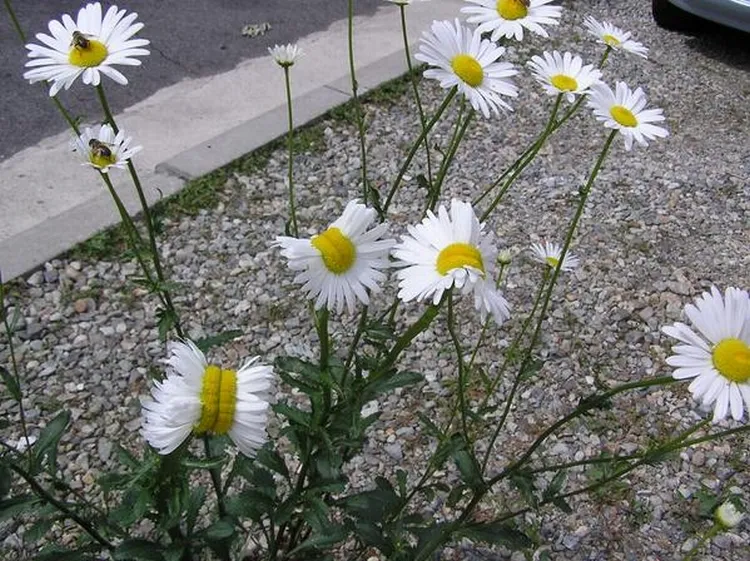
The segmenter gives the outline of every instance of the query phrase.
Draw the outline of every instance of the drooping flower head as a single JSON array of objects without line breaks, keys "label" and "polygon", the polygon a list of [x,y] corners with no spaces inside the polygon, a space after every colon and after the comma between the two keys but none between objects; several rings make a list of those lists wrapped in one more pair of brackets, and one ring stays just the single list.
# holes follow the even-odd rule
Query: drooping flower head
[{"label": "drooping flower head", "polygon": [[257,363],[258,357],[252,358],[237,371],[224,369],[220,366],[208,363],[204,355],[192,341],[172,342],[169,347],[168,373],[162,382],[155,382],[151,390],[151,397],[142,399],[142,436],[161,454],[169,454],[178,448],[191,434],[200,435],[205,434],[228,435],[243,454],[253,456],[266,440],[266,426],[270,391],[273,375],[272,367]]},{"label": "drooping flower head", "polygon": [[629,52],[647,59],[648,49],[641,43],[631,39],[631,33],[623,30],[607,22],[600,22],[588,15],[585,19],[584,24],[590,34],[597,38],[598,42],[603,44],[614,50]]},{"label": "drooping flower head", "polygon": [[[547,241],[544,244],[536,243],[531,244],[531,249],[534,259],[539,262],[546,265],[552,269],[557,268],[562,254],[562,247],[558,244]],[[560,269],[563,271],[571,271],[578,267],[580,260],[576,255],[569,251],[567,251]]]},{"label": "drooping flower head", "polygon": [[125,136],[125,132],[121,129],[116,135],[109,124],[105,124],[97,129],[86,128],[81,135],[73,139],[73,150],[80,156],[83,165],[94,167],[103,173],[107,173],[111,167],[123,169],[127,167],[128,160],[141,151],[142,146],[131,146],[132,138]]},{"label": "drooping flower head", "polygon": [[293,66],[296,60],[304,54],[302,50],[298,45],[292,43],[284,45],[276,45],[267,49],[269,53],[277,64],[283,68]]},{"label": "drooping flower head", "polygon": [[589,88],[601,78],[602,72],[590,65],[583,65],[583,61],[579,56],[575,56],[568,52],[562,54],[557,51],[549,52],[545,51],[542,56],[534,55],[527,64],[531,69],[536,80],[540,82],[549,95],[564,94],[568,102],[573,102],[576,94],[587,93]]},{"label": "drooping flower head", "polygon": [[562,12],[562,7],[547,5],[555,0],[466,0],[477,6],[469,6],[462,8],[461,13],[472,14],[467,19],[468,23],[479,24],[476,30],[480,33],[491,32],[491,41],[497,41],[502,37],[513,38],[519,41],[523,40],[524,28],[543,37],[549,37],[543,25],[557,25]]},{"label": "drooping flower head", "polygon": [[494,245],[492,233],[484,231],[484,225],[480,223],[470,203],[452,199],[450,212],[441,204],[436,215],[430,211],[420,224],[408,226],[408,233],[394,249],[393,256],[398,260],[399,298],[405,302],[430,299],[436,305],[441,301],[444,292],[454,287],[465,293],[473,293],[475,306],[484,320],[489,313],[499,325],[510,316],[509,305],[495,285],[495,266],[498,251]]},{"label": "drooping flower head", "polygon": [[438,80],[443,88],[451,88],[457,86],[459,91],[468,99],[474,109],[489,117],[491,111],[498,115],[501,108],[511,110],[510,105],[503,100],[501,96],[517,97],[518,89],[509,78],[519,73],[511,63],[497,61],[504,55],[505,49],[486,39],[482,39],[481,33],[462,25],[456,19],[454,23],[447,21],[434,21],[430,31],[424,33],[420,50],[414,57],[432,67],[424,72],[425,77]]},{"label": "drooping flower head", "polygon": [[80,75],[84,83],[96,86],[100,84],[102,73],[122,85],[128,84],[127,78],[113,66],[137,66],[142,63],[137,57],[149,55],[149,50],[142,48],[150,43],[145,39],[133,39],[134,35],[143,28],[143,23],[135,23],[137,13],[127,14],[126,10],[120,10],[112,5],[103,16],[100,2],[88,4],[80,10],[75,21],[68,13],[62,16],[61,21],[53,20],[48,23],[50,34],[38,33],[35,38],[43,44],[27,44],[29,60],[25,66],[30,69],[23,76],[32,83],[47,80],[51,82],[50,96],[55,96],[61,88],[69,89]]},{"label": "drooping flower head", "polygon": [[701,399],[705,407],[714,404],[714,422],[724,419],[729,411],[735,420],[741,420],[745,406],[750,412],[750,298],[747,291],[729,287],[723,294],[715,287],[709,292],[705,292],[684,310],[694,329],[680,322],[662,328],[663,332],[681,343],[671,348],[675,354],[667,358],[667,364],[676,368],[672,376],[678,380],[694,378],[689,387],[695,399]]},{"label": "drooping flower head", "polygon": [[288,259],[290,269],[301,272],[295,277],[295,282],[303,284],[303,290],[310,299],[314,299],[316,310],[323,307],[341,312],[345,304],[350,312],[354,311],[357,299],[365,305],[369,303],[368,290],[375,292],[380,290],[378,285],[386,276],[381,270],[389,267],[388,254],[396,240],[381,239],[389,227],[385,222],[367,230],[376,217],[375,211],[356,201],[351,201],[347,205],[342,215],[324,231],[308,240],[284,236],[276,237],[276,244],[282,248],[282,255]]},{"label": "drooping flower head", "polygon": [[652,124],[666,120],[661,108],[645,109],[647,102],[646,95],[640,87],[633,91],[623,82],[617,82],[615,92],[604,82],[599,82],[591,86],[589,96],[588,106],[592,108],[597,120],[604,123],[605,127],[618,130],[624,138],[626,150],[631,150],[634,141],[643,146],[648,146],[648,140],[668,137],[667,129]]}]

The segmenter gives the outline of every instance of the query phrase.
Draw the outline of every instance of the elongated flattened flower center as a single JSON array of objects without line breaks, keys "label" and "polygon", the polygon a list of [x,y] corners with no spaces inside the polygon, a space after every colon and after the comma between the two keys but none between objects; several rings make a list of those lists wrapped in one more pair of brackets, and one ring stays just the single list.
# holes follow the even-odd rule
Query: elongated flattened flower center
[{"label": "elongated flattened flower center", "polygon": [[602,36],[602,40],[608,45],[612,47],[616,47],[620,45],[621,41],[612,35],[610,34],[605,34]]},{"label": "elongated flattened flower center", "polygon": [[715,367],[719,372],[723,376],[729,380],[738,383],[743,383],[750,380],[750,348],[747,343],[739,339],[733,338],[728,338],[719,342],[714,348],[712,354],[712,360]]},{"label": "elongated flattened flower center", "polygon": [[484,273],[485,271],[481,254],[477,248],[469,244],[463,243],[455,243],[445,247],[438,255],[436,267],[438,272],[444,276],[454,269],[466,267],[471,267]]},{"label": "elongated flattened flower center", "polygon": [[467,84],[473,87],[477,87],[483,82],[484,74],[483,68],[480,64],[473,56],[466,54],[457,54],[451,61],[451,66],[456,75]]},{"label": "elongated flattened flower center", "polygon": [[634,114],[630,110],[623,106],[619,105],[615,105],[610,108],[610,113],[613,119],[622,126],[629,127],[637,127],[638,122]]},{"label": "elongated flattened flower center", "polygon": [[551,77],[550,82],[553,86],[559,90],[564,91],[576,91],[578,87],[577,81],[573,78],[569,76],[563,74],[559,74]]},{"label": "elongated flattened flower center", "polygon": [[236,407],[237,381],[236,372],[231,370],[222,370],[219,366],[209,365],[205,370],[202,382],[201,398],[202,408],[200,421],[194,429],[195,434],[202,434],[208,432],[219,435],[226,434],[232,426]]},{"label": "elongated flattened flower center", "polygon": [[94,67],[99,65],[108,57],[108,51],[106,46],[99,41],[92,39],[85,39],[85,47],[79,44],[75,44],[71,47],[68,58],[71,65],[82,67]]},{"label": "elongated flattened flower center", "polygon": [[356,256],[356,248],[349,238],[343,234],[339,228],[335,227],[331,227],[319,235],[312,238],[311,245],[319,251],[326,267],[329,271],[337,275],[341,275],[347,271],[353,266]]},{"label": "elongated flattened flower center", "polygon": [[496,10],[501,17],[506,20],[515,20],[523,18],[527,16],[529,3],[522,0],[498,0],[496,6]]}]

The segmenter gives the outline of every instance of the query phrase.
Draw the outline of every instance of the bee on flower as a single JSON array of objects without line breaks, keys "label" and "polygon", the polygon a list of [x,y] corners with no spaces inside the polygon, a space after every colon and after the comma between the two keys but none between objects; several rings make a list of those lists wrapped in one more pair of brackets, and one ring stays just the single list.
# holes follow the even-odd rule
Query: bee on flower
[{"label": "bee on flower", "polygon": [[82,164],[93,167],[107,174],[110,168],[126,169],[129,159],[142,150],[142,146],[132,146],[132,137],[125,137],[125,132],[121,129],[116,135],[109,124],[105,124],[97,129],[91,128],[86,128],[81,135],[73,138],[72,147],[82,160]]}]

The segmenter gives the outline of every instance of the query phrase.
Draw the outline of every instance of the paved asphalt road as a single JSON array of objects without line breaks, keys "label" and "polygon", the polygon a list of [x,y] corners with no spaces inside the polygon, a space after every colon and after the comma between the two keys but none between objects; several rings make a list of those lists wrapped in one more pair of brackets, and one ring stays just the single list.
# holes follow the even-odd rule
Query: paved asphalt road
[{"label": "paved asphalt road", "polygon": [[[230,69],[244,59],[265,55],[267,47],[279,43],[293,42],[300,37],[326,28],[331,22],[346,17],[347,3],[343,0],[332,2],[328,0],[131,0],[117,4],[122,8],[138,12],[139,18],[146,26],[138,35],[150,40],[151,56],[145,58],[143,66],[129,69],[126,74],[130,83],[126,88],[109,80],[105,81],[113,110],[118,111],[152,94],[161,88],[187,78],[216,74]],[[48,98],[46,88],[41,84],[29,85],[22,77],[26,54],[4,8],[0,8],[0,75],[4,91],[0,99],[0,161],[50,135],[64,131],[65,124]],[[65,12],[74,15],[84,2],[80,0],[14,0],[13,6],[30,41],[37,32],[47,32],[47,22]],[[68,92],[62,91],[58,97],[74,114],[96,118],[99,114],[93,91],[76,83]],[[269,23],[272,28],[263,35],[251,38],[241,34],[244,25]],[[355,5],[358,14],[370,13],[383,4],[382,0],[356,0]]]}]

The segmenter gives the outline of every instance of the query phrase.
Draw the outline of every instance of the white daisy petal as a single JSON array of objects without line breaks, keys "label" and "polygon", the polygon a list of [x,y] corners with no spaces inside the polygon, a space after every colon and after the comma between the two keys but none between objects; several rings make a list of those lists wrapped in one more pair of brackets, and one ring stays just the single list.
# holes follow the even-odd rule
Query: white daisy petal
[{"label": "white daisy petal", "polygon": [[477,29],[482,33],[491,32],[491,41],[497,41],[502,38],[513,38],[519,41],[523,39],[524,29],[528,30],[543,37],[548,37],[548,32],[539,24],[550,25],[557,25],[562,12],[562,7],[548,5],[555,0],[466,0],[470,3],[475,5],[462,8],[461,12],[469,15],[467,22],[475,24],[479,24]]},{"label": "white daisy petal", "polygon": [[53,20],[47,25],[53,37],[39,33],[35,37],[49,48],[33,44],[26,45],[30,60],[25,64],[29,69],[23,76],[31,82],[50,81],[50,96],[55,96],[61,88],[68,89],[79,75],[85,84],[96,86],[100,84],[102,73],[120,84],[127,85],[127,79],[123,74],[114,69],[112,65],[139,65],[140,61],[132,57],[147,56],[149,51],[140,47],[150,44],[146,39],[128,40],[144,26],[136,21],[137,13],[127,14],[125,10],[118,11],[113,5],[103,17],[100,2],[88,4],[80,10],[75,21],[67,14],[62,15],[61,22]]},{"label": "white daisy petal", "polygon": [[[537,243],[532,243],[531,248],[534,260],[547,266],[554,269],[558,266],[562,252],[562,246],[548,241],[543,244]],[[576,255],[568,250],[561,266],[561,271],[571,271],[578,267],[580,260]]]},{"label": "white daisy petal", "polygon": [[541,56],[536,55],[527,63],[537,81],[541,83],[546,93],[550,95],[556,95],[563,94],[569,102],[573,102],[576,95],[587,93],[591,85],[599,81],[602,73],[591,65],[583,65],[582,59],[567,52],[562,55],[557,51],[549,52],[545,51]]},{"label": "white daisy petal", "polygon": [[298,45],[292,43],[284,45],[276,45],[267,49],[269,53],[277,64],[283,68],[293,66],[299,57],[303,56],[304,52]]},{"label": "white daisy petal", "polygon": [[243,454],[253,456],[266,440],[265,430],[273,372],[272,367],[256,363],[257,357],[252,359],[236,372],[208,364],[203,354],[191,340],[173,342],[168,345],[170,355],[166,362],[171,367],[164,381],[154,383],[150,397],[142,399],[142,436],[161,454],[168,454],[174,451],[192,434],[228,434]]},{"label": "white daisy petal", "polygon": [[730,412],[733,419],[741,421],[746,407],[750,412],[750,331],[747,327],[750,323],[750,296],[747,291],[729,287],[723,295],[715,286],[705,292],[695,299],[694,303],[685,306],[685,313],[697,332],[681,322],[661,328],[665,334],[676,339],[681,343],[673,347],[674,354],[667,359],[668,365],[676,367],[672,377],[679,380],[694,378],[687,389],[692,392],[694,399],[699,400],[706,406],[713,404],[714,408],[713,422],[722,421]]},{"label": "white daisy petal", "polygon": [[648,49],[640,43],[631,39],[631,34],[607,22],[600,22],[588,15],[585,19],[584,24],[590,34],[597,38],[599,43],[601,43],[616,51],[626,51],[647,59]]},{"label": "white daisy petal", "polygon": [[495,265],[497,258],[497,250],[493,243],[492,234],[484,231],[470,203],[452,199],[450,213],[442,204],[438,209],[438,215],[429,212],[420,224],[408,227],[408,232],[394,248],[393,255],[397,260],[399,284],[399,298],[405,302],[429,300],[436,305],[440,302],[445,291],[454,287],[464,293],[473,293],[475,306],[483,319],[490,314],[499,325],[510,316],[509,305],[495,285]]}]

